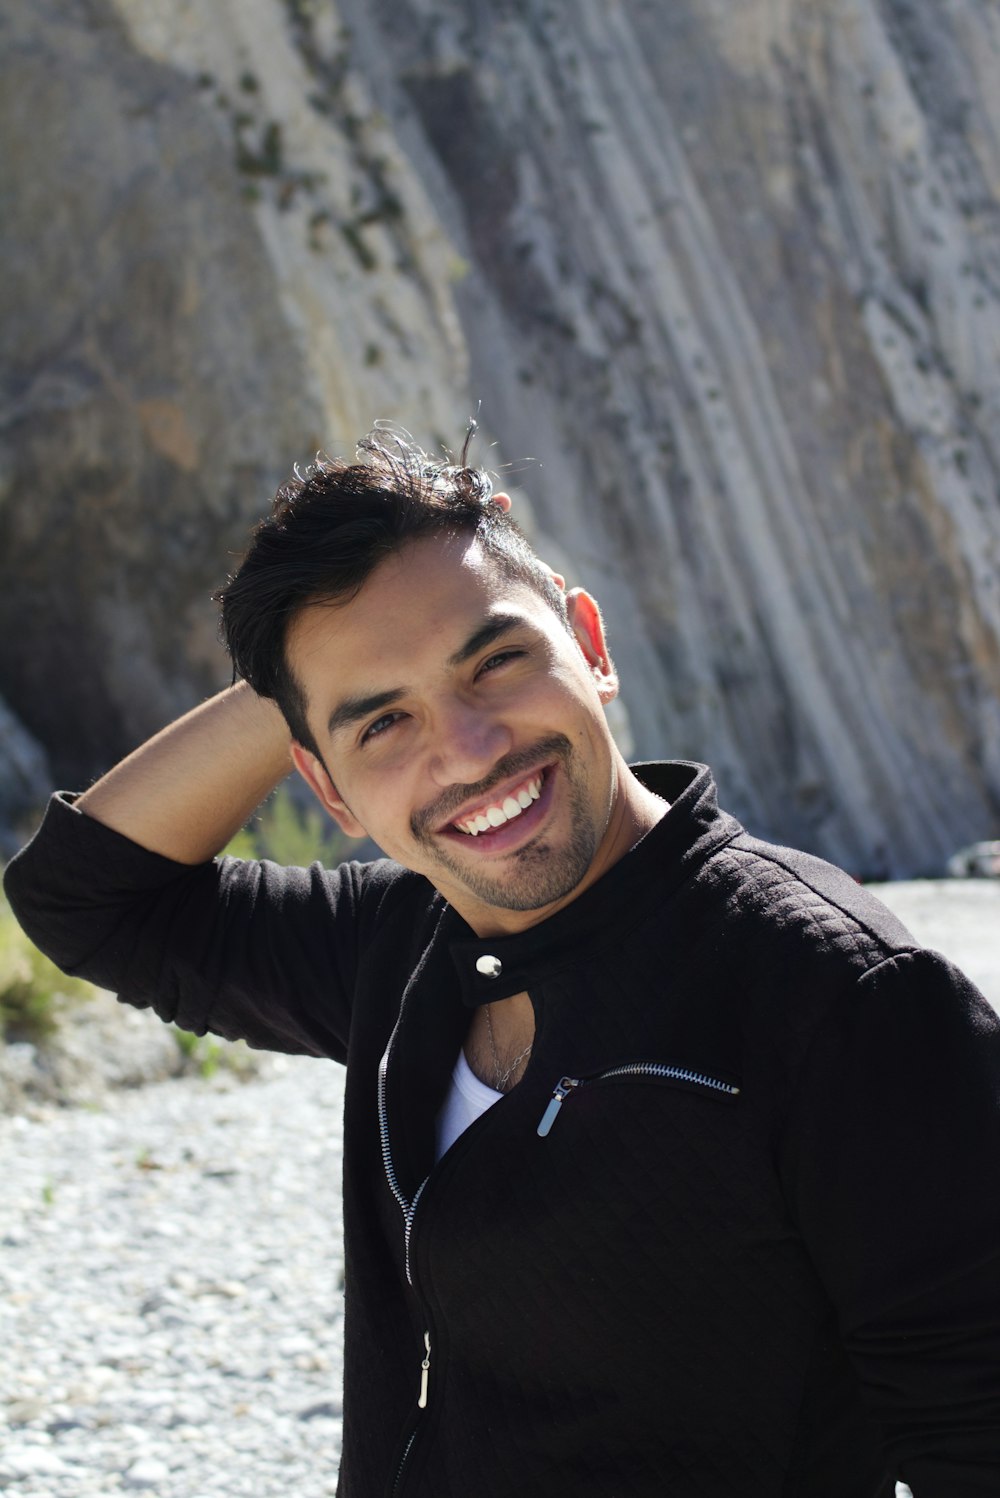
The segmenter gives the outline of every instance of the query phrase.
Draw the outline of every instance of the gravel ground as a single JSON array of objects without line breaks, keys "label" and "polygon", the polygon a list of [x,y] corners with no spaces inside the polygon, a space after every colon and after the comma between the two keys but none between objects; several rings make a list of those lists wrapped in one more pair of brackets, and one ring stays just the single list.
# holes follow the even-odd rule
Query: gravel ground
[{"label": "gravel ground", "polygon": [[943,953],[958,965],[979,987],[1000,1013],[1000,880],[927,880],[869,886],[871,890],[897,915],[920,942]]},{"label": "gravel ground", "polygon": [[179,1079],[112,1096],[104,1111],[41,1111],[0,1121],[4,1164],[0,1203],[0,1492],[21,1498],[90,1498],[140,1490],[167,1498],[250,1495],[254,1498],[324,1498],[335,1491],[340,1439],[342,1257],[339,1195],[342,1071],[331,1062],[276,1059],[272,1076],[246,1083]]},{"label": "gravel ground", "polygon": [[[112,1493],[147,1492],[159,1498],[326,1498],[334,1493],[340,1438],[342,1259],[339,1193],[342,1077],[336,1065],[303,1059],[275,1058],[256,1080],[184,1078],[106,1094],[98,1107],[65,1109],[44,1105],[0,1122],[4,1167],[0,1184],[0,1489],[13,1498],[101,1498]],[[878,891],[919,938],[959,961],[1000,1010],[1000,882],[952,882],[883,886]]]}]

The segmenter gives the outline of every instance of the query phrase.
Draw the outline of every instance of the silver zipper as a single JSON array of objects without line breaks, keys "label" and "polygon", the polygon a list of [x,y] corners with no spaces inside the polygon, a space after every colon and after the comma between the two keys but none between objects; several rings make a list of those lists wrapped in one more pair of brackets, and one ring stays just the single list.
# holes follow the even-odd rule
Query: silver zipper
[{"label": "silver zipper", "polygon": [[[410,1244],[414,1215],[429,1176],[425,1178],[417,1190],[412,1201],[408,1201],[399,1184],[392,1159],[387,1116],[387,1075],[390,1056],[402,1018],[403,1008],[401,1004],[399,1015],[380,1062],[377,1083],[377,1099],[380,1145],[385,1175],[391,1191],[403,1214],[404,1222],[404,1263],[407,1282],[413,1287],[410,1256]],[[418,1398],[418,1409],[425,1410],[428,1402],[431,1345],[430,1332],[424,1331],[424,1356],[421,1362],[421,1373]],[[412,1449],[420,1428],[419,1423],[410,1434],[398,1465],[391,1491],[395,1496],[399,1490]]]},{"label": "silver zipper", "polygon": [[423,1409],[427,1407],[428,1398],[431,1344],[429,1331],[425,1331],[424,1337],[425,1355],[421,1363],[421,1375],[418,1402],[418,1408]]},{"label": "silver zipper", "polygon": [[563,1077],[557,1085],[545,1110],[537,1129],[537,1133],[540,1138],[547,1136],[564,1101],[571,1091],[581,1085],[581,1079]]},{"label": "silver zipper", "polygon": [[653,1062],[643,1063],[637,1062],[622,1065],[592,1076],[581,1078],[563,1077],[554,1089],[537,1128],[538,1137],[544,1137],[548,1135],[565,1100],[576,1088],[618,1077],[633,1076],[648,1076],[685,1081],[733,1096],[739,1095],[739,1087],[688,1068]]},{"label": "silver zipper", "polygon": [[411,1451],[418,1432],[418,1428],[413,1430],[408,1440],[397,1468],[395,1477],[391,1491],[393,1495],[397,1494],[402,1477]]},{"label": "silver zipper", "polygon": [[399,1185],[392,1160],[388,1126],[386,1099],[388,1062],[402,1016],[402,1008],[380,1063],[377,1088],[380,1146],[385,1174],[392,1193],[401,1209],[404,1219],[404,1265],[408,1284],[413,1285],[410,1260],[410,1240],[415,1211],[429,1176],[424,1179],[411,1202],[407,1200]]}]

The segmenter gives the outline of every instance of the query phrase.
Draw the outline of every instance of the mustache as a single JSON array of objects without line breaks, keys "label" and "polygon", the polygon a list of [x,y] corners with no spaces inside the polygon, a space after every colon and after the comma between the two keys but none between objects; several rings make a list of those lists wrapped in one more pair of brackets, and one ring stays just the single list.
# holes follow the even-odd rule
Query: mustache
[{"label": "mustache", "polygon": [[556,758],[567,760],[572,754],[572,744],[564,734],[555,734],[523,750],[507,755],[497,763],[489,775],[479,782],[468,785],[451,787],[434,802],[412,814],[410,824],[411,831],[416,839],[425,841],[432,829],[452,820],[454,814],[469,802],[484,799],[495,786],[521,773],[537,766],[541,760]]}]

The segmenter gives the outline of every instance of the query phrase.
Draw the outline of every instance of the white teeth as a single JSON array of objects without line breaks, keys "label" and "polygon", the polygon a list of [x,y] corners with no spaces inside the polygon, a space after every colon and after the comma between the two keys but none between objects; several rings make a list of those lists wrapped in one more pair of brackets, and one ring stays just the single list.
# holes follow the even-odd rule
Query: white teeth
[{"label": "white teeth", "polygon": [[539,776],[520,789],[514,794],[508,795],[500,805],[494,805],[456,825],[467,834],[474,836],[500,826],[526,809],[540,796],[542,778]]}]

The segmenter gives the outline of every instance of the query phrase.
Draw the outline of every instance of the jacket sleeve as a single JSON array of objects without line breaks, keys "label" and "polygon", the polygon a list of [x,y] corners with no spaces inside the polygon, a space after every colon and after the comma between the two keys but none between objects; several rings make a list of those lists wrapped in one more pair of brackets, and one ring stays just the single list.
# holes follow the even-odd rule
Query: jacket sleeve
[{"label": "jacket sleeve", "polygon": [[74,808],[71,797],[56,795],[35,837],[9,864],[3,884],[12,908],[29,937],[64,970],[115,992],[123,1002],[153,1009],[160,1017],[201,1035],[207,1029],[228,1039],[243,1038],[255,1047],[345,1059],[368,873],[378,865],[347,864],[337,869],[287,869],[271,863],[221,858],[192,868],[152,853]]},{"label": "jacket sleeve", "polygon": [[864,1400],[880,1427],[896,1478],[909,1482],[916,1498],[983,1498],[1000,1493],[1000,1019],[963,975],[935,952],[909,951],[888,959],[866,973],[814,1040],[804,1065],[783,1157],[789,1196],[806,1244],[837,1308],[842,1336],[859,1376]]}]

